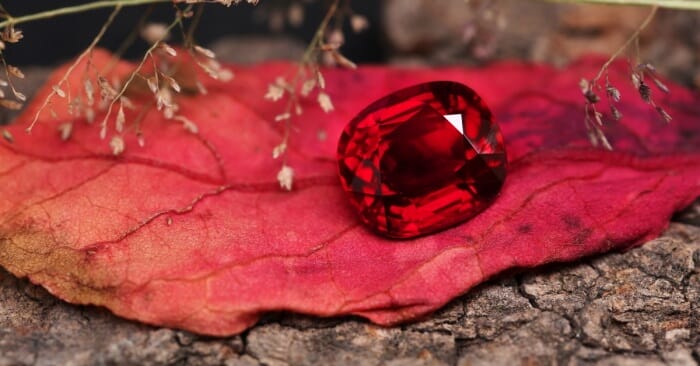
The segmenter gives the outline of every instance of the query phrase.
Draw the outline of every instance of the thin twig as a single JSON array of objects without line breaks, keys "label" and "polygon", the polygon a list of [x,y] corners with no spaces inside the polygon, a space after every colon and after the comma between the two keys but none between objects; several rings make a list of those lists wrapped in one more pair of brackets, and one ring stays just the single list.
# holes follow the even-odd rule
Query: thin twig
[{"label": "thin twig", "polygon": [[606,62],[601,68],[596,76],[592,80],[591,84],[594,84],[601,78],[608,68],[630,45],[637,40],[640,34],[650,23],[653,19],[657,12],[660,6],[653,6],[649,14],[642,23],[632,34],[627,40]]},{"label": "thin twig", "polygon": [[194,15],[189,27],[185,35],[184,34],[184,39],[185,47],[188,48],[194,47],[194,34],[198,27],[201,21],[204,11],[204,7],[201,3],[197,8]]},{"label": "thin twig", "polygon": [[[296,88],[304,72],[307,65],[311,63],[322,42],[327,28],[334,15],[338,9],[341,0],[334,0],[318,27],[312,39],[303,54],[296,73],[292,81],[289,93],[289,99],[285,108],[285,114],[291,115],[292,108],[297,102]],[[291,117],[286,119],[282,144],[287,145],[289,140],[291,129]],[[283,164],[286,165],[287,159],[286,152],[283,156]]]},{"label": "thin twig", "polygon": [[627,5],[648,6],[652,6],[665,8],[689,10],[700,10],[700,1],[690,0],[544,0],[550,2],[558,2],[581,3],[607,5]]},{"label": "thin twig", "polygon": [[[102,38],[111,24],[122,9],[122,5],[116,5],[109,17],[91,43],[78,57],[70,66],[60,81],[55,86],[60,88],[63,83],[65,83],[73,71],[82,60],[86,56],[93,51],[94,48]],[[31,134],[31,131],[37,122],[42,112],[49,104],[51,100],[57,93],[57,89],[53,88],[38,111],[37,111],[31,124],[27,127],[26,132]]]},{"label": "thin twig", "polygon": [[141,31],[147,23],[148,19],[153,11],[153,4],[152,6],[147,7],[141,16],[136,25],[129,34],[120,45],[114,53],[113,58],[111,63],[117,63],[119,59],[123,56],[131,45],[137,40],[139,36]]},{"label": "thin twig", "polygon": [[79,5],[64,7],[17,17],[8,17],[7,20],[0,22],[0,29],[10,25],[15,25],[27,22],[55,17],[63,15],[78,13],[105,8],[113,8],[118,6],[123,7],[129,7],[147,4],[172,2],[174,0],[105,0],[103,1],[97,1]]},{"label": "thin twig", "polygon": [[[115,104],[125,93],[132,82],[137,76],[152,53],[162,43],[163,39],[161,38],[152,44],[136,67],[132,72],[117,94],[111,101],[108,107],[102,123],[102,127],[104,130],[108,119]],[[165,35],[169,34],[169,32],[183,20],[183,16],[181,14],[185,13],[193,7],[189,5],[184,12],[180,12],[176,18],[166,29]]]}]

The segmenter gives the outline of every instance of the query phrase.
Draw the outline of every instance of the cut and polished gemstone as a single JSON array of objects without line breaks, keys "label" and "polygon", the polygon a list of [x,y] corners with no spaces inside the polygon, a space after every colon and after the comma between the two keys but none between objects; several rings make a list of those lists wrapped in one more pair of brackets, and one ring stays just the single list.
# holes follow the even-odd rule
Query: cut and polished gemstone
[{"label": "cut and polished gemstone", "polygon": [[473,217],[486,208],[498,195],[506,176],[506,157],[502,136],[498,127],[493,121],[491,112],[473,90],[460,83],[445,81],[438,81],[421,84],[397,91],[375,102],[363,110],[346,126],[338,145],[338,158],[340,178],[343,187],[348,193],[353,206],[358,210],[362,221],[379,233],[396,238],[408,238],[432,233],[455,225]]}]

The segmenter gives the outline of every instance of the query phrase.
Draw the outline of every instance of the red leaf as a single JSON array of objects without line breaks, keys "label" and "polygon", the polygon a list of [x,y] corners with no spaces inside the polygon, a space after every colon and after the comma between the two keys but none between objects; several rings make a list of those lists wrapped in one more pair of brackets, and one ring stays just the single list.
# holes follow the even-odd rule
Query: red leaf
[{"label": "red leaf", "polygon": [[[268,84],[293,66],[283,62],[236,69],[237,78],[230,84],[208,83],[209,95],[180,99],[181,113],[197,123],[200,135],[185,132],[181,126],[150,111],[143,124],[147,145],[140,149],[130,133],[126,139],[126,151],[118,158],[112,157],[105,141],[99,140],[98,128],[78,125],[70,141],[62,142],[56,128],[68,118],[65,110],[57,110],[59,121],[43,118],[29,137],[22,132],[65,68],[57,72],[11,130],[16,142],[0,146],[0,264],[18,276],[27,276],[67,302],[102,305],[127,318],[214,335],[234,334],[252,325],[265,311],[288,310],[325,316],[358,314],[380,324],[393,324],[427,314],[477,284],[505,270],[571,260],[615,249],[624,250],[660,234],[672,214],[700,195],[700,97],[673,85],[670,99],[656,98],[675,119],[667,126],[629,84],[624,63],[614,65],[610,76],[623,95],[619,108],[625,117],[607,130],[617,152],[596,151],[588,147],[578,80],[594,74],[602,61],[586,59],[564,70],[514,63],[503,63],[485,68],[403,69],[365,66],[358,71],[324,70],[336,112],[325,115],[312,100],[305,105],[305,113],[297,122],[288,163],[296,169],[295,191],[282,193],[274,177],[280,165],[270,157],[273,148],[280,140],[280,132],[272,120],[284,106],[262,100]],[[368,103],[389,92],[414,83],[441,79],[465,82],[483,96],[502,125],[511,161],[509,175],[499,200],[479,216],[456,228],[407,242],[382,239],[360,226],[338,185],[334,155],[337,138],[346,122]],[[103,65],[109,56],[97,52],[92,62]],[[317,139],[318,130],[327,130],[327,141]],[[76,76],[70,86],[82,85]],[[127,65],[121,65],[118,74],[123,75]]]}]

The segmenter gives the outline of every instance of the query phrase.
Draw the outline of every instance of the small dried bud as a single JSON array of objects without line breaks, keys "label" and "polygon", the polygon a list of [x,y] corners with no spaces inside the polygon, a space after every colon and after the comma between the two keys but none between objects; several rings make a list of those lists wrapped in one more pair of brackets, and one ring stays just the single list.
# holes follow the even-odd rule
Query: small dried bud
[{"label": "small dried bud", "polygon": [[15,97],[19,100],[23,102],[25,102],[27,99],[26,95],[18,91],[14,90],[13,89],[13,93]]},{"label": "small dried bud", "polygon": [[188,11],[183,11],[179,12],[179,16],[186,19],[191,18],[193,15],[194,17],[194,11],[190,10]]},{"label": "small dried bud", "polygon": [[171,77],[165,76],[166,79],[171,88],[176,92],[179,93],[181,92],[181,88],[180,86],[175,79]]},{"label": "small dried bud", "polygon": [[293,184],[294,170],[290,167],[284,164],[277,175],[277,179],[279,183],[281,188],[286,190],[291,191]]},{"label": "small dried bud", "polygon": [[208,91],[204,85],[203,85],[200,80],[196,81],[196,87],[199,93],[203,95],[207,95],[208,93]]},{"label": "small dried bud", "polygon": [[82,114],[83,105],[80,96],[78,96],[72,99],[68,104],[68,111],[69,115],[74,116],[79,118]]},{"label": "small dried bud", "polygon": [[155,77],[147,77],[146,80],[148,87],[151,92],[155,94],[158,92],[158,85],[156,79],[155,81]]},{"label": "small dried bud", "polygon": [[176,110],[177,109],[172,106],[166,106],[163,110],[163,117],[166,119],[173,119],[175,116]]},{"label": "small dried bud", "polygon": [[168,32],[167,25],[160,23],[148,23],[141,31],[141,36],[144,40],[150,44],[154,44],[160,41],[164,40],[168,38]]},{"label": "small dried bud", "polygon": [[344,44],[344,36],[341,30],[337,29],[336,29],[332,31],[328,37],[328,41],[327,43],[337,48]]},{"label": "small dried bud", "polygon": [[107,127],[105,123],[104,122],[101,126],[99,134],[100,139],[104,140],[106,138],[107,132]]},{"label": "small dried bud", "polygon": [[130,110],[135,110],[136,108],[135,104],[127,97],[125,96],[121,96],[119,99],[120,103],[126,108]]},{"label": "small dried bud", "polygon": [[227,82],[233,79],[234,75],[232,71],[228,69],[223,68],[218,71],[218,75],[216,79],[217,79],[223,82]]},{"label": "small dried bud", "polygon": [[664,93],[669,94],[670,92],[669,88],[662,82],[657,78],[653,78],[653,82],[655,83],[656,87]]},{"label": "small dried bud", "polygon": [[4,99],[0,99],[0,106],[10,110],[18,110],[22,108],[23,104],[19,102],[11,100]]},{"label": "small dried bud", "polygon": [[110,101],[114,100],[117,94],[117,92],[104,77],[100,76],[98,78],[98,83],[100,90],[101,97],[103,101]]},{"label": "small dried bud", "polygon": [[195,47],[194,45],[194,50],[198,53],[208,58],[214,59],[216,56],[214,52],[212,50],[196,45]]},{"label": "small dried bud", "polygon": [[601,126],[603,125],[602,114],[602,113],[596,111],[593,113],[594,117],[595,122],[596,120],[597,125]]},{"label": "small dried bud", "polygon": [[286,120],[290,119],[291,115],[289,112],[284,113],[280,114],[275,117],[275,122],[280,122],[278,121]]},{"label": "small dried bud", "polygon": [[586,79],[581,79],[579,82],[579,86],[581,90],[581,91],[584,95],[590,88],[590,82]]},{"label": "small dried bud", "polygon": [[325,85],[325,80],[321,72],[317,68],[316,73],[316,78],[320,89],[325,89],[326,83]]},{"label": "small dried bud", "polygon": [[359,33],[365,30],[369,27],[369,23],[368,19],[364,16],[356,14],[350,18],[350,22],[352,30],[356,33]]},{"label": "small dried bud", "polygon": [[90,108],[87,108],[84,110],[85,114],[85,118],[87,123],[90,124],[94,122],[95,117],[95,113],[94,109]]},{"label": "small dried bud", "polygon": [[672,120],[672,119],[671,115],[666,112],[662,107],[656,106],[655,108],[665,121],[666,123],[670,123]]},{"label": "small dried bud", "polygon": [[66,141],[70,138],[72,134],[73,124],[72,122],[69,122],[61,124],[58,127],[59,134],[62,141]]},{"label": "small dried bud", "polygon": [[13,76],[20,79],[24,79],[26,77],[25,76],[22,71],[18,68],[14,66],[10,65],[7,65],[6,68],[8,73]]},{"label": "small dried bud", "polygon": [[598,139],[604,148],[610,151],[614,150],[613,149],[612,145],[610,143],[602,130],[598,128],[596,131]]},{"label": "small dried bud", "polygon": [[638,88],[638,91],[642,99],[647,103],[651,103],[652,93],[651,89],[645,82],[641,81],[640,80],[640,84]]},{"label": "small dried bud", "polygon": [[335,62],[339,65],[346,68],[353,69],[357,69],[357,65],[353,62],[338,52],[332,52],[332,55]]},{"label": "small dried bud", "polygon": [[191,133],[196,134],[199,132],[198,126],[195,123],[189,119],[181,115],[178,115],[173,118],[174,119],[179,121],[183,123],[182,124],[184,129]]},{"label": "small dried bud", "polygon": [[12,143],[14,142],[14,138],[12,134],[6,129],[3,129],[2,132],[3,137],[8,143]]},{"label": "small dried bud", "polygon": [[653,73],[657,72],[656,71],[656,69],[652,64],[648,63],[642,63],[637,66],[638,69],[645,69],[650,72]]},{"label": "small dried bud", "polygon": [[122,154],[125,149],[125,144],[123,138],[120,136],[115,136],[111,139],[110,144],[109,144],[112,150],[113,155],[117,156]]},{"label": "small dried bud", "polygon": [[324,92],[320,92],[318,95],[317,101],[324,112],[328,113],[334,110],[334,107],[331,100],[329,95]]},{"label": "small dried bud", "polygon": [[320,46],[320,50],[326,52],[333,51],[337,50],[340,46],[341,45],[335,44],[323,44]]},{"label": "small dried bud", "polygon": [[287,17],[290,24],[295,27],[298,27],[302,25],[304,20],[304,9],[302,5],[298,2],[294,2],[288,7]]},{"label": "small dried bud", "polygon": [[639,74],[635,73],[632,73],[631,78],[632,78],[632,82],[635,87],[635,88],[639,89],[642,83],[642,79]]},{"label": "small dried bud", "polygon": [[590,90],[584,94],[585,97],[588,102],[592,104],[598,103],[600,101],[600,97],[595,93],[591,90]]},{"label": "small dried bud", "polygon": [[161,88],[156,95],[156,106],[159,111],[165,108],[173,108],[174,104],[172,100],[172,94],[168,88]]},{"label": "small dried bud", "polygon": [[273,159],[276,159],[283,155],[287,148],[287,146],[285,142],[282,142],[282,143],[278,145],[274,148],[272,153]]},{"label": "small dried bud", "polygon": [[588,103],[593,104],[594,104],[600,101],[600,97],[596,94],[593,91],[593,90],[592,86],[588,80],[584,79],[582,79],[579,83],[580,88],[582,92]]},{"label": "small dried bud", "polygon": [[173,57],[177,56],[177,52],[174,48],[163,42],[161,42],[160,45],[161,49],[167,54]]},{"label": "small dried bud", "polygon": [[10,43],[16,43],[20,41],[23,37],[22,31],[16,30],[13,25],[9,25],[2,31],[4,32],[0,33],[0,38],[4,41]]},{"label": "small dried bud", "polygon": [[277,84],[270,84],[268,88],[268,91],[264,97],[266,99],[270,100],[274,102],[280,100],[284,95],[284,88]]},{"label": "small dried bud", "polygon": [[115,123],[115,128],[117,132],[122,132],[125,124],[125,115],[124,111],[123,104],[120,103],[120,107],[119,107]]},{"label": "small dried bud", "polygon": [[609,84],[606,88],[607,96],[615,102],[619,102],[621,98],[621,95],[618,89],[610,85]]},{"label": "small dried bud", "polygon": [[87,79],[85,79],[83,83],[84,84],[84,88],[85,94],[87,98],[87,102],[88,106],[90,106],[94,105],[94,90],[93,85],[91,81]]},{"label": "small dried bud", "polygon": [[618,121],[622,118],[622,114],[614,105],[610,105],[610,108],[611,114],[614,120]]},{"label": "small dried bud", "polygon": [[305,97],[309,95],[310,92],[315,88],[316,84],[316,80],[314,79],[308,79],[302,84],[301,91],[300,90],[301,95]]},{"label": "small dried bud", "polygon": [[58,85],[54,85],[52,88],[54,93],[60,97],[63,98],[67,97],[66,96],[66,94]]}]

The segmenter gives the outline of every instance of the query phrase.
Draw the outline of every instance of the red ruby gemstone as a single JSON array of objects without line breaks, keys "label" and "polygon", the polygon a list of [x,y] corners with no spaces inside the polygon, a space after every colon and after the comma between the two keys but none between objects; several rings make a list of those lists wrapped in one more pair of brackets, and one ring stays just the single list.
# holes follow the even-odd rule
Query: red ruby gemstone
[{"label": "red ruby gemstone", "polygon": [[338,145],[338,159],[341,182],[363,222],[381,234],[396,238],[408,238],[432,233],[455,225],[471,218],[486,208],[498,195],[506,174],[506,157],[502,136],[487,107],[476,93],[465,85],[456,82],[441,81],[421,84],[397,91],[373,103],[358,114],[345,128]]}]

